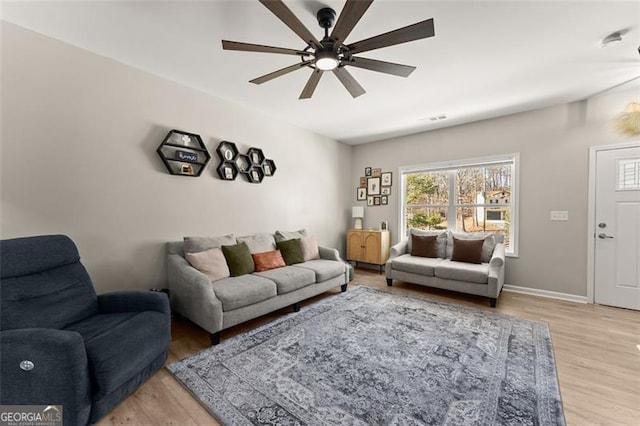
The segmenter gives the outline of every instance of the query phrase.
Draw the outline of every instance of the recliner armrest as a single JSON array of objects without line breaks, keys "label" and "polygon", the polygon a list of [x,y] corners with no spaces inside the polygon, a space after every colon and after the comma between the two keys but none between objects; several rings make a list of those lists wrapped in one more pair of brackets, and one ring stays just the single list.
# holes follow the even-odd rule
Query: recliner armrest
[{"label": "recliner armrest", "polygon": [[340,255],[338,250],[336,249],[327,247],[319,246],[319,250],[320,258],[330,260],[341,261]]},{"label": "recliner armrest", "polygon": [[98,295],[98,302],[100,313],[136,312],[149,311],[156,311],[170,316],[170,305],[169,300],[166,294],[162,292],[140,291],[117,291]]},{"label": "recliner armrest", "polygon": [[[90,414],[92,395],[87,357],[84,342],[80,334],[76,332],[53,329],[32,328],[26,329],[5,330],[0,332],[0,374],[2,381],[0,388],[0,404],[7,405],[63,405],[63,424],[88,424]],[[19,366],[22,361],[32,361],[33,369],[26,371]]]}]

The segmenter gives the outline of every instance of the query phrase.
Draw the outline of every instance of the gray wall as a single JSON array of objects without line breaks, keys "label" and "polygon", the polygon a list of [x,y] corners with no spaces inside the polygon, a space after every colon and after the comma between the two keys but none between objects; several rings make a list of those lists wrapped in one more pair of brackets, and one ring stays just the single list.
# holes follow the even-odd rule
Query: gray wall
[{"label": "gray wall", "polygon": [[[342,248],[349,215],[351,147],[295,127],[272,120],[252,110],[210,96],[16,26],[2,22],[2,87],[1,238],[52,233],[69,234],[76,242],[98,292],[116,289],[166,286],[164,242],[188,235],[240,234],[308,228],[322,244]],[[169,175],[155,150],[172,127],[200,134],[214,157],[200,178]],[[259,147],[277,163],[277,173],[256,186],[239,179],[230,183],[217,179],[215,149],[222,139],[234,141],[242,152],[251,146]]]},{"label": "gray wall", "polygon": [[[351,183],[351,205],[365,205],[365,227],[377,227],[380,220],[388,220],[394,243],[398,241],[399,198],[398,194],[400,186],[398,167],[403,166],[516,152],[520,152],[520,221],[519,258],[508,258],[506,269],[506,284],[583,296],[587,296],[587,232],[588,154],[590,146],[627,142],[631,139],[614,134],[611,119],[624,110],[629,101],[638,101],[638,90],[624,90],[603,95],[584,101],[403,137],[354,147]],[[364,176],[364,168],[370,166],[394,172],[392,194],[388,206],[366,207],[366,202],[356,202],[355,192],[360,176]],[[569,210],[569,222],[550,222],[549,215],[551,210]]]}]

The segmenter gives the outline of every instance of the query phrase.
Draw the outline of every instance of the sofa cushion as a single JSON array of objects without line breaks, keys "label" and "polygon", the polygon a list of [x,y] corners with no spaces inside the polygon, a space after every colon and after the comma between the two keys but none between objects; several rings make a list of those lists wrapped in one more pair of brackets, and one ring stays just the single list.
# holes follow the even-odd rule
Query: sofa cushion
[{"label": "sofa cushion", "polygon": [[276,243],[277,247],[281,252],[284,259],[288,266],[290,265],[304,262],[304,259],[300,239],[291,239],[289,240],[280,241]]},{"label": "sofa cushion", "polygon": [[246,243],[249,249],[251,254],[258,253],[262,253],[272,251],[276,249],[275,240],[273,235],[266,233],[259,233],[250,235],[238,237],[236,239],[238,243],[242,242]]},{"label": "sofa cushion", "polygon": [[255,272],[261,272],[266,271],[277,268],[285,267],[286,264],[279,250],[275,250],[262,253],[256,253],[252,254],[255,266]]},{"label": "sofa cushion", "polygon": [[429,236],[423,236],[411,234],[412,248],[410,254],[413,256],[426,257],[433,258],[437,257],[437,235]]},{"label": "sofa cushion", "polygon": [[462,233],[448,232],[446,251],[446,258],[450,259],[453,251],[453,237],[460,239],[473,239],[477,240],[481,239],[484,240],[482,251],[482,262],[489,262],[491,258],[496,242],[494,235],[490,233]]},{"label": "sofa cushion", "polygon": [[296,264],[295,267],[308,269],[313,271],[315,274],[315,282],[318,283],[326,281],[332,278],[344,275],[346,266],[343,262],[331,260],[319,259],[311,260],[300,264]]},{"label": "sofa cushion", "polygon": [[212,248],[219,248],[224,245],[233,245],[237,243],[234,235],[232,234],[216,237],[184,237],[184,251],[185,253],[189,252],[194,253],[203,251],[208,250]]},{"label": "sofa cushion", "polygon": [[212,248],[212,249],[196,253],[186,253],[185,257],[190,264],[196,269],[203,273],[208,277],[210,281],[216,281],[230,276],[230,271],[227,264],[225,256],[220,248]]},{"label": "sofa cushion", "polygon": [[[414,228],[410,228],[409,236],[413,235],[424,236],[437,236],[437,257],[441,258],[445,258],[446,254],[447,240],[448,232],[444,230],[423,230]],[[407,252],[411,254],[412,246],[412,242],[410,237],[408,243]]]},{"label": "sofa cushion", "polygon": [[253,274],[248,274],[243,276],[226,278],[212,283],[212,288],[216,296],[222,303],[223,311],[229,311],[253,304],[277,296],[277,287],[275,282],[266,278]]},{"label": "sofa cushion", "polygon": [[288,293],[311,284],[315,283],[315,273],[311,270],[290,266],[274,269],[262,272],[256,272],[255,275],[269,279],[276,283],[278,294]]},{"label": "sofa cushion", "polygon": [[66,330],[78,332],[84,339],[90,369],[98,389],[98,398],[103,395],[109,394],[136,375],[165,351],[169,344],[169,338],[170,316],[158,312],[146,311],[134,313],[99,314],[69,326]]},{"label": "sofa cushion", "polygon": [[300,238],[306,236],[307,234],[305,229],[301,229],[297,231],[276,231],[274,235],[276,242]]},{"label": "sofa cushion", "polygon": [[489,265],[488,263],[476,264],[452,261],[444,258],[442,261],[435,266],[435,276],[439,278],[483,284],[488,284]]},{"label": "sofa cushion", "polygon": [[300,238],[303,257],[305,261],[314,260],[320,258],[319,251],[319,247],[317,239],[315,236],[307,236]]},{"label": "sofa cushion", "polygon": [[434,268],[444,259],[413,256],[405,254],[392,259],[392,269],[405,272],[418,274],[428,276],[434,276]]},{"label": "sofa cushion", "polygon": [[226,260],[231,276],[235,277],[251,273],[254,271],[255,267],[252,256],[246,243],[243,242],[232,246],[222,246],[222,251]]},{"label": "sofa cushion", "polygon": [[453,236],[453,247],[451,259],[453,261],[471,263],[478,264],[482,263],[482,253],[484,242],[485,241],[480,239],[476,240],[472,240],[458,239]]}]

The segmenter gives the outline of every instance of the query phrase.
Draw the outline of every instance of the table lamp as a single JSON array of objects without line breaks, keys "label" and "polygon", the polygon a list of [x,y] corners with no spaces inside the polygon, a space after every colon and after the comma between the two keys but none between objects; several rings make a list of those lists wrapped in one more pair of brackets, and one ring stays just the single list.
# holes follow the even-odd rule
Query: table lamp
[{"label": "table lamp", "polygon": [[364,207],[360,206],[353,206],[352,209],[352,216],[355,220],[354,221],[354,229],[362,229],[362,219],[364,216]]}]

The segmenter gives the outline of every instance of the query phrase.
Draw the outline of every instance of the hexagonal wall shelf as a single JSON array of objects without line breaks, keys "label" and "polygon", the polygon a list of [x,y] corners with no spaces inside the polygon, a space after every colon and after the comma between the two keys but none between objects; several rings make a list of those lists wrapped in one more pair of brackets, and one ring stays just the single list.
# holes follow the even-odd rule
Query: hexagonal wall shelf
[{"label": "hexagonal wall shelf", "polygon": [[246,175],[247,180],[252,183],[261,183],[263,180],[265,176],[263,171],[261,167],[259,166],[252,166],[249,171]]},{"label": "hexagonal wall shelf", "polygon": [[239,152],[235,144],[235,143],[227,141],[221,141],[218,146],[216,150],[221,161],[235,161],[237,157]]},{"label": "hexagonal wall shelf", "polygon": [[220,163],[220,164],[217,168],[217,172],[221,180],[235,180],[238,174],[238,169],[235,163],[231,161],[225,161]]},{"label": "hexagonal wall shelf", "polygon": [[239,154],[235,162],[240,173],[248,173],[251,166],[252,165],[248,155],[243,154]]},{"label": "hexagonal wall shelf", "polygon": [[258,166],[262,165],[265,159],[262,149],[253,147],[248,150],[247,155],[251,161],[252,164]]},{"label": "hexagonal wall shelf", "polygon": [[268,177],[273,176],[277,168],[276,167],[275,162],[271,159],[266,159],[262,165],[262,169],[264,173],[264,175]]},{"label": "hexagonal wall shelf", "polygon": [[170,173],[174,175],[190,176],[195,177],[200,176],[208,163],[211,157],[200,136],[196,134],[173,129],[167,135],[158,148],[157,152]]}]

